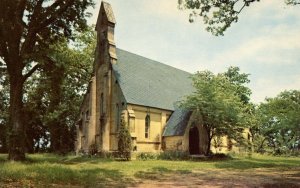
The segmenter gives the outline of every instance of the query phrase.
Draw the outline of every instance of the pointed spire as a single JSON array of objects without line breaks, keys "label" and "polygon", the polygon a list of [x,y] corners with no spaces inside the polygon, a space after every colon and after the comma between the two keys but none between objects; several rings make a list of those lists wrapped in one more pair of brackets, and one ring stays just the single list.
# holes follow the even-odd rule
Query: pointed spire
[{"label": "pointed spire", "polygon": [[97,20],[96,29],[97,30],[99,29],[101,25],[106,24],[104,25],[109,25],[114,26],[116,23],[115,18],[111,5],[109,3],[102,1]]},{"label": "pointed spire", "polygon": [[[107,51],[110,58],[110,63],[115,64],[117,59],[116,52],[116,47],[114,39],[114,30],[116,22],[115,19],[111,5],[109,3],[102,1],[98,16],[97,22],[95,30],[97,31],[98,38],[97,43],[97,47],[98,53],[102,53],[106,51]],[[105,61],[99,60],[101,61],[96,61],[102,63],[106,62]],[[104,50],[103,47],[108,49]],[[103,54],[102,57],[104,57]]]}]

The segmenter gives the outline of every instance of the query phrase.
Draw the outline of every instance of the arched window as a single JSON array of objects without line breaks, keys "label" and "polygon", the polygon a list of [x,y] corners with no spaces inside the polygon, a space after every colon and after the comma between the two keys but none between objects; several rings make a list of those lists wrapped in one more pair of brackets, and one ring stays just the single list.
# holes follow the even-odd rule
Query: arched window
[{"label": "arched window", "polygon": [[101,93],[100,102],[100,115],[103,115],[104,111],[104,98],[103,93]]},{"label": "arched window", "polygon": [[150,131],[150,116],[148,113],[145,118],[145,138],[149,138],[149,137],[150,133],[149,135]]},{"label": "arched window", "polygon": [[119,106],[120,105],[116,104],[116,113],[115,111],[116,115],[115,119],[116,121],[116,126],[117,130],[118,130],[120,122],[120,111]]}]

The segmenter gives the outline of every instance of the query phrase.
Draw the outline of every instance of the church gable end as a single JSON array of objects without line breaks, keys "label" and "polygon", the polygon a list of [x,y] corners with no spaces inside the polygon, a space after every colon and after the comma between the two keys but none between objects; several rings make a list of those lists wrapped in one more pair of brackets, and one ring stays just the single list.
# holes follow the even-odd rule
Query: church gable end
[{"label": "church gable end", "polygon": [[89,84],[88,91],[81,107],[79,120],[77,126],[77,140],[75,144],[76,151],[89,152],[91,147],[94,150],[105,152],[112,152],[118,150],[118,130],[121,117],[123,117],[129,128],[132,140],[134,151],[143,152],[151,152],[171,150],[185,151],[193,153],[202,153],[205,149],[207,137],[206,132],[203,128],[201,121],[195,121],[193,117],[193,112],[176,108],[176,103],[194,91],[190,73],[175,68],[161,63],[117,48],[114,39],[115,18],[110,4],[102,1],[95,29],[97,33],[97,43],[93,71],[93,75]]}]

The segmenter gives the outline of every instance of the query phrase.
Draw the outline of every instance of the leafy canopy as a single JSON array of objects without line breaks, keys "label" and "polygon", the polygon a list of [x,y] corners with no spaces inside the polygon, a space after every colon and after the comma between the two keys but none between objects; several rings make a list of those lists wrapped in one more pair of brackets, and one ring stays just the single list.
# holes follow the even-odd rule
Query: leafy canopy
[{"label": "leafy canopy", "polygon": [[[201,118],[203,122],[203,125],[206,129],[209,137],[208,150],[206,154],[208,154],[210,146],[210,142],[213,137],[228,136],[237,140],[240,140],[245,125],[243,121],[243,117],[245,112],[245,107],[242,95],[248,95],[239,90],[242,86],[246,88],[243,84],[246,80],[247,75],[240,74],[236,68],[230,67],[227,73],[214,75],[212,72],[208,71],[197,72],[192,78],[195,89],[195,92],[187,97],[185,100],[181,102],[180,106],[196,112]],[[229,77],[231,71],[236,69],[235,76]],[[245,89],[246,93],[249,93],[249,88]],[[237,77],[243,78],[238,81]]]},{"label": "leafy canopy", "polygon": [[[33,76],[28,79],[25,85],[25,93],[26,99],[24,105],[24,112],[27,120],[25,121],[27,145],[27,151],[49,150],[47,145],[51,139],[51,151],[56,152],[64,152],[73,150],[75,125],[78,115],[79,108],[81,104],[83,96],[86,90],[90,77],[94,60],[93,55],[95,47],[95,33],[93,27],[89,27],[85,32],[75,32],[72,45],[65,39],[58,42],[50,47],[50,52],[48,56],[50,57]],[[49,66],[48,61],[51,61],[51,66]],[[43,140],[43,145],[39,144]]]},{"label": "leafy canopy", "polygon": [[269,144],[268,145],[273,147],[275,151],[274,152],[279,154],[285,152],[294,150],[300,147],[300,91],[295,90],[281,92],[277,97],[271,98],[267,98],[266,101],[259,106],[259,109],[261,124],[260,130],[262,135],[264,135],[267,140]]},{"label": "leafy canopy", "polygon": [[[81,30],[86,28],[86,9],[94,4],[92,0],[21,0],[17,1],[7,0],[1,0],[0,13],[0,61],[4,62],[6,71],[9,79],[9,116],[8,120],[9,130],[9,154],[8,158],[11,160],[25,160],[24,139],[24,124],[25,120],[22,114],[24,91],[24,82],[36,71],[42,68],[44,61],[52,58],[48,56],[51,52],[50,46],[63,39],[72,39],[72,32],[76,29]],[[52,66],[51,60],[48,66]]]},{"label": "leafy canopy", "polygon": [[[178,0],[179,8],[182,9],[188,9],[192,10],[189,17],[189,22],[194,22],[195,18],[198,16],[202,17],[205,25],[207,25],[206,30],[216,36],[220,35],[224,35],[224,32],[234,23],[238,21],[238,15],[242,12],[244,8],[249,6],[253,3],[261,0]],[[285,0],[286,5],[296,5],[300,4],[300,0]]]}]

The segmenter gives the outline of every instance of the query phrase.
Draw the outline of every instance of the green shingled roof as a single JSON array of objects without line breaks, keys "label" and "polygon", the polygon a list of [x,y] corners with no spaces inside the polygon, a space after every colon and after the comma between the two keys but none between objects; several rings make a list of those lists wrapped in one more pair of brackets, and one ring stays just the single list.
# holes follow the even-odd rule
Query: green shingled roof
[{"label": "green shingled roof", "polygon": [[172,114],[165,127],[166,127],[163,133],[163,136],[183,136],[185,132],[189,120],[192,113],[191,111],[187,110],[180,109],[176,109]]},{"label": "green shingled roof", "polygon": [[176,102],[181,100],[185,96],[192,93],[193,89],[191,77],[190,73],[178,69],[144,57],[119,49],[117,49],[117,63],[112,66],[121,88],[127,103],[128,103],[152,107],[174,111]]}]

